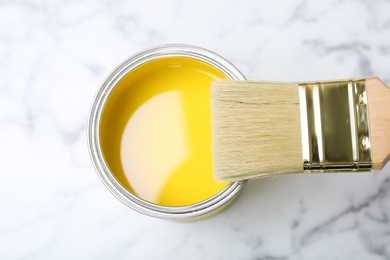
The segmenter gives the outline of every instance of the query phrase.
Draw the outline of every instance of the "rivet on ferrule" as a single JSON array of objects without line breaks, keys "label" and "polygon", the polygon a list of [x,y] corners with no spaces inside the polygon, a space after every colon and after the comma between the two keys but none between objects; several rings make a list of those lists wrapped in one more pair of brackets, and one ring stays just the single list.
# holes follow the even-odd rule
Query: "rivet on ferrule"
[{"label": "rivet on ferrule", "polygon": [[361,92],[360,94],[359,92],[358,99],[358,103],[359,105],[363,105],[367,104],[367,102],[365,92]]},{"label": "rivet on ferrule", "polygon": [[328,172],[351,171],[369,171],[372,167],[367,99],[365,88],[365,79],[361,80],[352,80],[329,82],[325,82],[305,83],[299,84],[301,118],[303,161],[303,167],[305,172]]}]

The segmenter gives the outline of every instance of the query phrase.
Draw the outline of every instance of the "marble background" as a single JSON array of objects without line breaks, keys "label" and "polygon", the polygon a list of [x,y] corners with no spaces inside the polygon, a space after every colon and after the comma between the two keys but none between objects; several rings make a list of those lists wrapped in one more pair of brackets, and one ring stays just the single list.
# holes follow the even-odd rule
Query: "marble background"
[{"label": "marble background", "polygon": [[332,79],[378,75],[390,86],[390,0],[362,0],[310,1],[302,0],[268,1],[244,0],[240,1],[204,0],[193,1],[171,0],[162,1],[80,0],[61,1],[29,0],[0,0],[0,259],[276,259],[390,259],[390,165],[380,172],[352,174],[291,176],[252,181],[231,207],[212,218],[192,223],[178,223],[147,217],[128,208],[111,195],[94,172],[87,150],[85,127],[90,105],[99,86],[112,69],[130,55],[145,48],[164,43],[187,43],[205,47],[227,58],[251,79],[296,81],[305,80]]}]

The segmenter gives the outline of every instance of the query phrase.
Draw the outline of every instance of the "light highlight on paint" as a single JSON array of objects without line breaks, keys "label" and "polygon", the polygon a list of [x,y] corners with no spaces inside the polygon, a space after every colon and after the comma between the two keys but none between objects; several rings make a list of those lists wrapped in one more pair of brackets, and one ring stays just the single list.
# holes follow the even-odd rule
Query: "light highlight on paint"
[{"label": "light highlight on paint", "polygon": [[189,150],[185,128],[185,119],[183,113],[183,102],[179,91],[173,91],[160,94],[145,102],[132,116],[126,126],[123,135],[121,143],[121,159],[122,165],[126,178],[131,184],[136,194],[141,197],[149,201],[157,201],[165,185],[177,166],[182,164],[189,158]]}]

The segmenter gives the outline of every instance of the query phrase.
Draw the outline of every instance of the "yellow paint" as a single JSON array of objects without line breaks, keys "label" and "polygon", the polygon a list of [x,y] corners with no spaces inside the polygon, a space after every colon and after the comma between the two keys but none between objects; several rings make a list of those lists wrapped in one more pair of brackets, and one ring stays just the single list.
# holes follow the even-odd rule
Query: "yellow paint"
[{"label": "yellow paint", "polygon": [[210,83],[216,79],[226,79],[225,75],[213,67],[203,62],[191,58],[177,57],[166,57],[147,62],[128,73],[117,85],[110,95],[102,113],[100,132],[100,139],[104,157],[110,169],[121,184],[132,193],[143,199],[153,203],[168,206],[181,206],[193,204],[208,199],[226,187],[228,183],[217,183],[212,175],[211,152]]}]

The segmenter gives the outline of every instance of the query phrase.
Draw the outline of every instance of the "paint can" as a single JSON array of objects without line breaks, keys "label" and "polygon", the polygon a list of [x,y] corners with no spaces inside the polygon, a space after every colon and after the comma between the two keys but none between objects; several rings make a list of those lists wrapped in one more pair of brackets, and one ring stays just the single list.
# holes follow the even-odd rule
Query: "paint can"
[{"label": "paint can", "polygon": [[[244,75],[229,62],[220,56],[205,49],[190,45],[169,44],[151,48],[136,54],[126,60],[121,64],[109,75],[100,88],[93,102],[88,120],[87,131],[88,147],[93,164],[101,180],[111,193],[127,206],[139,212],[150,216],[164,219],[185,221],[203,218],[215,214],[231,203],[244,188],[246,181],[229,183],[217,193],[194,203],[179,205],[172,205],[162,204],[144,198],[127,186],[121,181],[117,172],[123,170],[115,170],[114,164],[109,162],[109,157],[116,153],[115,158],[129,146],[122,146],[116,149],[110,147],[116,142],[112,138],[107,141],[103,138],[104,124],[115,128],[116,120],[105,119],[105,112],[111,103],[115,104],[115,95],[120,96],[119,89],[126,87],[125,81],[137,71],[139,77],[149,80],[159,73],[155,73],[157,66],[152,64],[157,64],[165,59],[176,59],[180,62],[171,62],[169,66],[180,66],[181,61],[190,64],[189,69],[197,64],[211,68],[217,73],[221,73],[225,78],[235,80],[245,80]],[[139,72],[149,67],[154,65],[154,72],[149,73]],[[120,128],[122,134],[128,126]],[[153,160],[143,163],[153,165]],[[134,163],[139,163],[139,157]],[[120,167],[124,168],[122,160]],[[179,191],[176,196],[181,196]],[[176,77],[173,73],[170,77]],[[153,176],[149,180],[153,182]],[[137,138],[132,141],[138,142]],[[131,103],[132,99],[127,101]],[[138,136],[141,138],[142,133]]]}]

